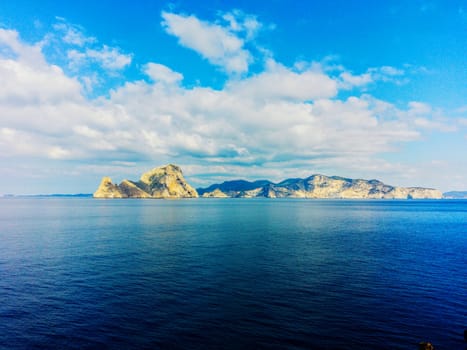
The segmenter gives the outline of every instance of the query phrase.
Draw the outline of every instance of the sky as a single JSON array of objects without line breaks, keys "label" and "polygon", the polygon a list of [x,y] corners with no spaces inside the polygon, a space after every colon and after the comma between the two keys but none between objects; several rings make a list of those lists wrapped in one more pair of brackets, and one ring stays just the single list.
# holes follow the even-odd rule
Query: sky
[{"label": "sky", "polygon": [[279,181],[291,177],[306,177],[316,173],[354,178],[377,179],[392,185],[433,187],[443,191],[467,189],[467,0],[357,1],[338,0],[322,1],[140,1],[34,1],[0,1],[0,194],[93,193],[103,176],[109,176],[117,183],[124,179],[136,180],[147,170],[170,163],[180,165],[189,184],[199,187],[234,179]]}]

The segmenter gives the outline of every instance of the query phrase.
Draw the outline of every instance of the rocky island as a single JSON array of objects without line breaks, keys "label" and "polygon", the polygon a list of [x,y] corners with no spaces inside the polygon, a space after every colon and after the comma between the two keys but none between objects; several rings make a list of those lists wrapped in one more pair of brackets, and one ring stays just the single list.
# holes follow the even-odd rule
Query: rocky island
[{"label": "rocky island", "polygon": [[198,197],[197,191],[187,183],[183,176],[181,168],[172,164],[166,166],[155,168],[143,174],[139,181],[124,180],[118,185],[113,183],[109,177],[104,177],[95,193],[93,195],[94,198],[194,198]]},{"label": "rocky island", "polygon": [[351,179],[335,176],[328,177],[328,176],[316,174],[304,179],[298,178],[288,179],[278,183],[274,183],[266,180],[251,182],[241,180],[235,181],[228,181],[221,184],[216,184],[206,188],[197,190],[202,197],[211,197],[222,198],[226,197],[245,198],[259,197],[276,198],[282,198],[286,197],[295,198],[321,198],[350,199],[439,199],[443,197],[439,190],[429,188],[413,187],[398,187],[387,185],[378,180]]},{"label": "rocky island", "polygon": [[138,181],[123,180],[120,184],[114,184],[109,177],[104,177],[93,196],[97,198],[195,198],[199,196],[207,198],[252,198],[256,197],[273,198],[297,198],[370,199],[443,199],[442,193],[436,189],[417,187],[398,187],[385,184],[378,180],[350,179],[337,176],[328,176],[316,174],[304,179],[298,178],[287,179],[278,183],[274,183],[268,180],[262,180],[251,182],[243,180],[226,181],[221,184],[215,184],[205,188],[195,189],[187,183],[183,176],[181,168],[176,165],[171,164],[161,167],[155,168],[143,174]]}]

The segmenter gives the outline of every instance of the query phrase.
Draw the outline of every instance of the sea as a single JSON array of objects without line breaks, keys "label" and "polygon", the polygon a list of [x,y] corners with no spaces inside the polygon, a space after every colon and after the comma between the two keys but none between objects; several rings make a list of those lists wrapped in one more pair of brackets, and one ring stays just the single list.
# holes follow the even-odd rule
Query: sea
[{"label": "sea", "polygon": [[467,327],[467,200],[326,200],[294,199],[200,199],[162,200],[135,199],[103,200],[88,198],[46,198],[0,198],[0,349],[405,349],[418,349],[418,342],[429,341],[439,350],[467,350],[462,334]]}]

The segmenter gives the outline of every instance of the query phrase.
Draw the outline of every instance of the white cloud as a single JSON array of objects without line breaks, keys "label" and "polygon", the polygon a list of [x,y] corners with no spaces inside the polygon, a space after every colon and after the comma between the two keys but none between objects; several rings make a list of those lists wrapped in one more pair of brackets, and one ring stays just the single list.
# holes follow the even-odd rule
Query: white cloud
[{"label": "white cloud", "polygon": [[81,87],[75,79],[68,78],[58,66],[47,64],[41,52],[40,48],[36,45],[28,45],[21,42],[17,32],[4,30],[0,29],[0,45],[8,49],[8,51],[14,53],[17,57],[4,56],[0,55],[0,75],[2,79],[0,86],[0,100],[3,106],[16,105],[37,105],[52,100],[56,103],[67,101],[77,101],[80,97],[80,91]]},{"label": "white cloud", "polygon": [[124,68],[130,64],[132,60],[132,55],[122,53],[119,48],[111,47],[106,46],[108,45],[103,45],[103,47],[98,49],[87,49],[85,53],[85,57],[97,63],[105,69],[112,70],[120,70]]},{"label": "white cloud", "polygon": [[252,40],[263,26],[257,19],[257,17],[252,15],[246,14],[239,10],[233,10],[222,15],[222,19],[226,21],[229,25],[229,29],[234,32],[244,32],[245,34],[246,40]]},{"label": "white cloud", "polygon": [[95,87],[105,83],[107,77],[113,77],[117,76],[119,72],[129,66],[132,62],[132,55],[123,53],[118,47],[110,47],[106,45],[99,47],[95,45],[89,47],[87,44],[82,47],[66,49],[67,67],[71,73],[79,79],[83,86],[83,90],[87,93],[91,93]]},{"label": "white cloud", "polygon": [[407,110],[400,112],[400,118],[406,120],[411,123],[418,128],[422,129],[445,132],[452,132],[457,131],[458,128],[455,122],[444,116],[440,110],[433,109],[430,105],[417,101],[412,101],[408,103]]},{"label": "white cloud", "polygon": [[359,75],[354,75],[350,72],[344,71],[339,76],[341,80],[342,81],[340,85],[342,88],[349,89],[355,87],[359,87],[367,85],[372,82],[373,82],[373,79],[370,73],[366,73]]},{"label": "white cloud", "polygon": [[408,80],[406,76],[407,72],[405,70],[397,68],[390,66],[384,66],[380,67],[375,67],[368,69],[368,73],[371,74],[373,81],[391,82],[399,85],[404,84],[408,82]]},{"label": "white cloud", "polygon": [[414,120],[414,123],[417,127],[427,129],[446,132],[452,132],[457,131],[457,129],[456,125],[449,124],[445,121],[429,120],[431,119],[419,117]]},{"label": "white cloud", "polygon": [[44,48],[47,53],[48,58],[58,65],[62,65],[68,74],[76,76],[83,86],[83,91],[89,94],[97,87],[104,84],[109,79],[115,79],[120,73],[124,69],[132,63],[133,55],[125,53],[118,47],[113,47],[106,45],[101,45],[96,38],[85,34],[85,30],[81,26],[70,23],[63,18],[57,17],[57,22],[52,26],[53,31],[46,34],[43,40],[36,45],[41,49]]},{"label": "white cloud", "polygon": [[145,72],[152,80],[156,82],[160,82],[170,84],[178,83],[183,79],[183,75],[177,72],[175,72],[168,67],[164,65],[155,63],[148,63],[145,67]]},{"label": "white cloud", "polygon": [[96,38],[90,36],[86,36],[83,32],[83,28],[79,26],[68,23],[65,19],[61,18],[56,18],[60,21],[53,25],[54,30],[61,34],[61,38],[65,43],[82,47],[89,43],[93,43],[98,42]]},{"label": "white cloud", "polygon": [[405,74],[404,70],[389,66],[383,66],[378,69],[372,69],[377,72],[379,72],[378,71],[383,74],[389,76],[400,76]]},{"label": "white cloud", "polygon": [[[238,36],[231,30],[227,27],[203,21],[192,15],[188,16],[165,12],[162,12],[162,24],[166,32],[177,37],[180,44],[197,52],[211,63],[221,67],[228,73],[245,73],[253,59],[249,51],[244,48],[245,41]],[[236,30],[240,25],[235,20],[232,14],[227,16],[231,19],[230,28],[234,27]],[[248,33],[252,34],[256,29],[253,24],[244,24],[243,22],[242,26],[249,26]]]},{"label": "white cloud", "polygon": [[391,82],[400,85],[408,82],[407,74],[405,70],[390,66],[386,66],[369,68],[365,73],[359,74],[354,74],[351,72],[346,70],[343,66],[334,64],[329,66],[329,62],[326,63],[328,70],[333,70],[342,71],[339,75],[339,86],[343,89],[363,88],[368,85],[379,81],[386,82]]},{"label": "white cloud", "polygon": [[238,81],[233,81],[226,86],[228,90],[247,97],[265,101],[279,99],[286,99],[303,101],[321,98],[325,98],[334,97],[337,93],[337,83],[327,75],[320,70],[313,66],[300,70],[293,70],[282,65],[272,60],[268,60],[267,69],[263,72],[254,76]]},{"label": "white cloud", "polygon": [[[286,160],[301,159],[312,164],[314,159],[336,159],[343,155],[351,159],[370,157],[380,152],[391,151],[399,143],[418,139],[419,133],[402,120],[386,120],[380,117],[385,104],[369,97],[352,97],[344,101],[329,99],[334,96],[335,86],[323,97],[322,92],[313,91],[314,86],[324,86],[319,79],[307,86],[308,80],[301,86],[305,92],[298,88],[293,96],[281,94],[271,88],[272,84],[260,84],[254,79],[244,79],[240,88],[232,83],[224,90],[219,91],[199,87],[188,90],[184,89],[174,90],[164,89],[159,86],[139,82],[128,84],[115,92],[111,98],[112,103],[125,107],[127,114],[133,117],[136,125],[155,125],[145,131],[147,151],[153,153],[161,150],[178,157],[193,157],[214,163],[251,165],[275,163],[276,167]],[[300,75],[282,66],[273,73],[278,82],[296,79],[300,84]],[[312,72],[322,79],[326,78],[323,73]],[[315,96],[316,100],[305,102]],[[254,94],[244,93],[253,90]],[[307,71],[302,74],[312,74]]]},{"label": "white cloud", "polygon": [[19,35],[17,31],[13,30],[1,29],[0,27],[0,48],[3,48],[0,52],[0,57],[29,64],[35,66],[45,66],[45,60],[41,52],[41,47],[39,44],[33,45],[29,45],[22,43],[19,39]]},{"label": "white cloud", "polygon": [[[67,77],[57,68],[49,66],[43,80],[56,76],[63,80],[62,89],[46,90],[39,104],[32,105],[32,101],[9,107],[0,107],[0,114],[12,116],[6,122],[5,127],[28,134],[28,143],[44,149],[43,156],[50,158],[86,159],[99,158],[129,161],[136,156],[142,158],[170,158],[199,159],[204,162],[230,165],[270,165],[272,170],[293,159],[299,159],[308,164],[338,163],[342,157],[356,160],[392,150],[399,143],[417,139],[419,134],[410,123],[401,119],[391,119],[383,117],[390,110],[398,110],[392,105],[366,96],[349,98],[343,101],[335,99],[339,83],[325,73],[315,64],[301,64],[300,69],[290,68],[270,60],[265,71],[252,77],[230,81],[222,91],[199,87],[188,89],[178,85],[183,76],[160,64],[148,63],[143,69],[154,82],[147,83],[142,81],[130,82],[112,92],[109,99],[102,98],[93,102],[82,98],[75,80]],[[28,79],[34,96],[41,96],[42,80]],[[4,84],[13,84],[24,89],[18,81],[5,74],[9,78]],[[78,96],[64,102],[68,92]],[[23,72],[31,68],[28,64],[21,64]],[[14,151],[14,146],[2,145]],[[411,109],[421,108],[413,103]],[[32,151],[32,156],[40,156]]]},{"label": "white cloud", "polygon": [[85,64],[86,58],[86,54],[83,52],[79,51],[75,49],[69,49],[67,53],[67,58],[69,62],[68,65],[71,69],[76,70],[77,70],[82,66]]}]

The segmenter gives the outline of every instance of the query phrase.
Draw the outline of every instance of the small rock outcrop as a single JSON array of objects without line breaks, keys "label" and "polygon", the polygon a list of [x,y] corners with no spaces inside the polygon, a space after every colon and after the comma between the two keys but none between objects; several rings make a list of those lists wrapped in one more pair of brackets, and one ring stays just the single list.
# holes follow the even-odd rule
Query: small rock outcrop
[{"label": "small rock outcrop", "polygon": [[420,342],[419,345],[419,350],[433,350],[435,349],[433,345],[429,342]]},{"label": "small rock outcrop", "polygon": [[155,168],[143,174],[138,182],[128,180],[124,180],[118,185],[113,183],[109,177],[104,177],[95,193],[93,195],[94,198],[193,198],[198,197],[197,191],[187,183],[183,176],[181,168],[172,164],[166,166]]}]

